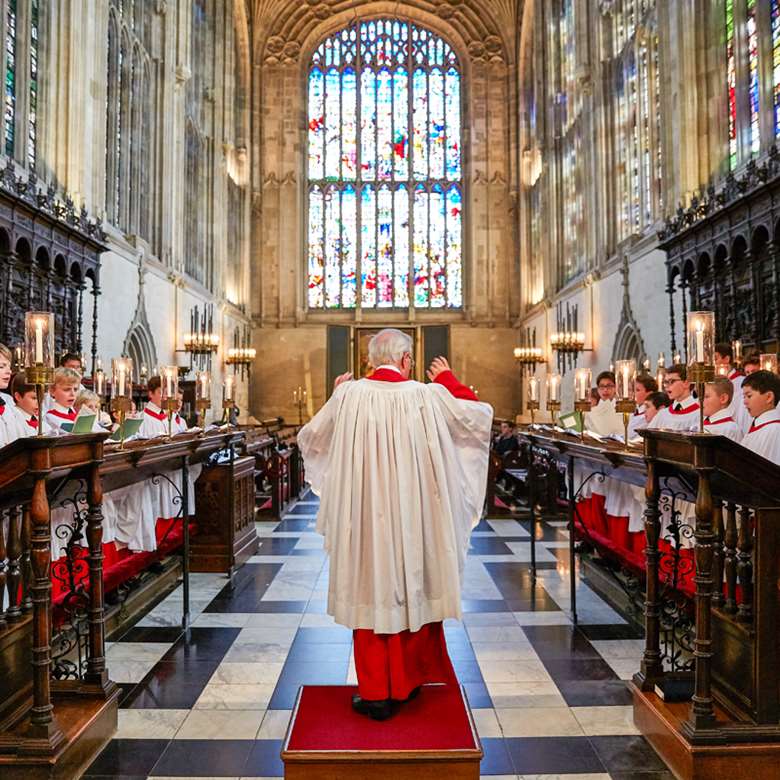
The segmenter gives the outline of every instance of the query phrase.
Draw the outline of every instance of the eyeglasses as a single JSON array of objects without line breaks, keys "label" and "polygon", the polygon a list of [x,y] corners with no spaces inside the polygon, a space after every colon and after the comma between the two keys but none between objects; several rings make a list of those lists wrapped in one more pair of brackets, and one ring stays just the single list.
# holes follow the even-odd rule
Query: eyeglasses
[{"label": "eyeglasses", "polygon": [[415,364],[415,362],[413,358],[410,353],[405,353],[405,357],[409,357],[409,361],[410,369],[414,368]]},{"label": "eyeglasses", "polygon": [[666,387],[673,385],[674,383],[683,381],[682,379],[676,378],[674,379],[664,379],[662,383],[663,386]]},{"label": "eyeglasses", "polygon": [[598,389],[613,389],[617,386],[613,383],[601,383],[598,385]]}]

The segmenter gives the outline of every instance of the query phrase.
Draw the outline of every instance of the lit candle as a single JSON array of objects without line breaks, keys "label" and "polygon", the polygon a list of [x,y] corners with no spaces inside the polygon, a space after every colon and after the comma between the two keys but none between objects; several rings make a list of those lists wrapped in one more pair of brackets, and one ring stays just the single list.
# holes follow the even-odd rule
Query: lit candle
[{"label": "lit candle", "polygon": [[705,362],[704,355],[704,325],[701,320],[697,320],[695,324],[696,336],[696,349],[695,362],[702,364]]},{"label": "lit candle", "polygon": [[124,364],[119,364],[117,368],[118,382],[118,390],[117,395],[120,397],[124,397],[126,393],[125,392],[125,383],[126,377],[125,368]]},{"label": "lit candle", "polygon": [[208,396],[208,377],[203,373],[200,378],[201,380],[201,398],[205,400]]},{"label": "lit candle", "polygon": [[624,364],[622,373],[623,375],[623,392],[621,395],[622,398],[629,398],[629,366]]},{"label": "lit candle", "polygon": [[529,378],[529,397],[530,401],[535,402],[539,402],[539,382],[538,378],[534,376]]},{"label": "lit candle", "polygon": [[553,374],[548,377],[549,385],[549,402],[556,403],[560,402],[560,390],[561,376],[558,374]]},{"label": "lit candle", "polygon": [[735,340],[733,343],[733,359],[736,364],[741,364],[742,360],[742,345],[740,340]]},{"label": "lit candle", "polygon": [[35,364],[43,364],[43,323],[40,319],[35,322]]},{"label": "lit candle", "polygon": [[101,370],[97,370],[95,374],[94,386],[94,390],[97,395],[101,397],[105,396],[105,373]]}]

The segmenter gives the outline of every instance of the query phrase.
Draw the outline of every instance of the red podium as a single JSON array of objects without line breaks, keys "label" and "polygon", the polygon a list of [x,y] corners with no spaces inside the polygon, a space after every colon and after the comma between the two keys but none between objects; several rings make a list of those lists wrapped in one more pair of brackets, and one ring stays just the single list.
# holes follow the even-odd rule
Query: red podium
[{"label": "red podium", "polygon": [[304,686],[300,689],[281,754],[285,767],[285,778],[291,780],[355,780],[366,778],[373,780],[431,780],[445,777],[449,780],[478,780],[483,753],[463,688],[444,685],[427,685],[416,699],[401,706],[398,713],[388,721],[378,722],[353,712],[350,699],[358,688],[350,686]]}]

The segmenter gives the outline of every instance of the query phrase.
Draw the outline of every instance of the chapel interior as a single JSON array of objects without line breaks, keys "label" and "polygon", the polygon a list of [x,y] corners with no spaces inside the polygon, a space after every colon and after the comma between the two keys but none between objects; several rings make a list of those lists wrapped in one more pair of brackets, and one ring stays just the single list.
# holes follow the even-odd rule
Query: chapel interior
[{"label": "chapel interior", "polygon": [[[695,780],[780,777],[780,462],[780,425],[743,405],[743,395],[774,393],[780,350],[780,0],[0,0],[0,430],[0,495],[0,779],[5,780],[100,778],[492,778],[522,780]],[[328,400],[339,375],[369,376],[368,341],[388,326],[402,330],[414,343],[412,377],[423,383],[432,360],[444,355],[458,379],[495,412],[484,515],[472,534],[462,578],[463,621],[445,620],[446,644],[461,688],[465,749],[451,721],[342,722],[336,709],[307,713],[298,692],[357,685],[351,632],[328,616],[328,559],[315,526],[320,499],[312,492],[296,436]],[[691,422],[653,427],[643,391],[654,414]],[[75,404],[53,390],[76,384]]]}]

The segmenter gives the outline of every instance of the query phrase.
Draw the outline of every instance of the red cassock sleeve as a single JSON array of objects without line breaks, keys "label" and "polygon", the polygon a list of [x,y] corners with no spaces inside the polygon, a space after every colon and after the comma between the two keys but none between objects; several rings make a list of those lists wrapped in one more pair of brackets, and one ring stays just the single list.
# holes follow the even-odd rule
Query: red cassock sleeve
[{"label": "red cassock sleeve", "polygon": [[468,387],[459,382],[452,371],[448,370],[441,373],[435,378],[435,382],[442,385],[455,397],[461,400],[465,400],[478,401],[479,399],[475,393]]}]

